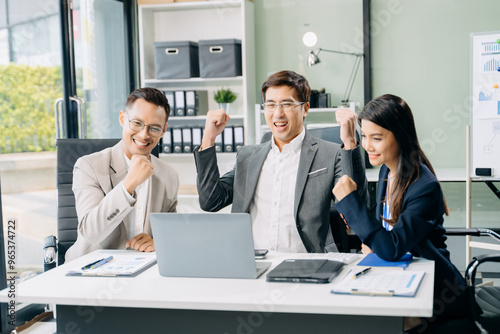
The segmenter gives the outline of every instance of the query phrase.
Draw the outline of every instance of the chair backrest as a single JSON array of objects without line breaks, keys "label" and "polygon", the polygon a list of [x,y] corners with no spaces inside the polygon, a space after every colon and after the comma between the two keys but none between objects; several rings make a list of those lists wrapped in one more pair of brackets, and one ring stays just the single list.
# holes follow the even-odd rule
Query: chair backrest
[{"label": "chair backrest", "polygon": [[[341,144],[343,143],[340,137],[340,132],[341,126],[330,126],[332,127],[313,128],[307,129],[307,132],[317,138],[336,143]],[[261,138],[261,143],[263,143],[270,140],[273,134],[269,131],[263,134]],[[356,131],[356,138],[359,142],[359,135]]]},{"label": "chair backrest", "polygon": [[[78,220],[76,212],[74,195],[72,190],[73,174],[73,168],[78,158],[104,149],[113,146],[121,140],[119,139],[59,139],[56,141],[57,155],[57,188],[58,208],[57,217],[58,251],[58,265],[63,264],[66,251],[76,242],[77,234]],[[152,152],[155,156],[159,156],[159,149],[157,145]]]}]

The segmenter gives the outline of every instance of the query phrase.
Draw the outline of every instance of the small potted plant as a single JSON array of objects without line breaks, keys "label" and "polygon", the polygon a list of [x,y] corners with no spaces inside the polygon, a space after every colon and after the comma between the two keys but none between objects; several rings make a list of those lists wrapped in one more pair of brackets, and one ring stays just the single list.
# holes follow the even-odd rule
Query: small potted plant
[{"label": "small potted plant", "polygon": [[224,89],[222,88],[214,92],[214,100],[219,104],[219,108],[224,109],[226,113],[230,114],[229,113],[229,109],[230,103],[234,102],[237,98],[237,94],[232,91],[228,88],[229,89]]}]

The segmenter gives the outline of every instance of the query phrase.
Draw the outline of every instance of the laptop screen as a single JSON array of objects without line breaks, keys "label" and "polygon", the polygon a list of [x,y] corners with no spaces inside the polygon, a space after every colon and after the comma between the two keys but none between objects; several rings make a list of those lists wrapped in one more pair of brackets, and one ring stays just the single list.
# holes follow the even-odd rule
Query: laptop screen
[{"label": "laptop screen", "polygon": [[253,278],[257,277],[250,215],[245,213],[230,214],[208,213],[152,213],[150,218],[160,274],[163,276],[176,277]]}]

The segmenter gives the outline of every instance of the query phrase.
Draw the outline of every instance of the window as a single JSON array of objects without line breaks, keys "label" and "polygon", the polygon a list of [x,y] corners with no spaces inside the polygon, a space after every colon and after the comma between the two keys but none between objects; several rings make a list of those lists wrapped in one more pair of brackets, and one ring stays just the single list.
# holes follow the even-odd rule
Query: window
[{"label": "window", "polygon": [[9,220],[16,220],[16,271],[22,278],[25,274],[42,270],[43,266],[42,250],[44,237],[56,233],[55,132],[53,106],[56,99],[62,95],[60,38],[61,34],[58,12],[59,1],[55,0],[0,0],[0,134],[0,163],[2,191],[3,217],[4,227]]}]

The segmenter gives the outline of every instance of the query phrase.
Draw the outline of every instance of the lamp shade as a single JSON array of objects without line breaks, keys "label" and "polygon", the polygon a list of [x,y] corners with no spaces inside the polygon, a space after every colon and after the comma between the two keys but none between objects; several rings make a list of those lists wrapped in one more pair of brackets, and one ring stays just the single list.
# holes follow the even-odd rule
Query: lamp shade
[{"label": "lamp shade", "polygon": [[320,63],[320,60],[317,55],[313,50],[310,50],[309,52],[308,59],[307,64],[308,62],[308,66],[312,66],[316,64]]}]

